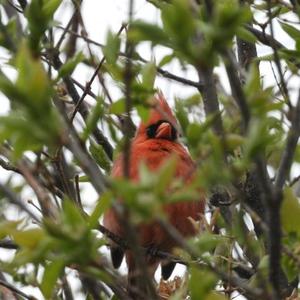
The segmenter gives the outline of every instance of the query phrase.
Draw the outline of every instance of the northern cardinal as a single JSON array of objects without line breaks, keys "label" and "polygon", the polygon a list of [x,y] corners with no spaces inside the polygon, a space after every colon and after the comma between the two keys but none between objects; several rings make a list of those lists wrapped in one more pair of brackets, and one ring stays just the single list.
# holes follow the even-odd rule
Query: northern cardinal
[{"label": "northern cardinal", "polygon": [[[142,122],[139,126],[136,134],[131,143],[131,155],[129,175],[130,180],[137,182],[139,181],[139,165],[142,161],[152,172],[158,169],[171,157],[175,157],[176,161],[176,167],[175,176],[182,179],[187,182],[191,180],[195,169],[195,164],[190,155],[185,148],[178,140],[178,124],[167,102],[161,93],[154,98],[154,106],[150,112],[149,120],[145,123]],[[190,219],[199,220],[203,214],[205,205],[203,195],[199,194],[199,200],[195,201],[178,202],[170,204],[166,204],[163,208],[169,222],[173,226],[185,237],[193,236],[198,232]],[[176,246],[176,242],[172,238],[156,221],[139,224],[136,229],[138,241],[141,246],[146,248],[151,247],[162,251],[169,252]],[[104,215],[104,226],[116,235],[126,239],[123,227],[114,208],[110,208]],[[119,268],[125,252],[113,242],[110,247],[112,261],[115,268]],[[113,165],[112,172],[112,177],[123,177],[123,166],[124,158],[121,153],[116,159]],[[128,277],[129,281],[134,277],[135,267],[135,263],[131,251],[126,250],[125,254],[128,268]],[[162,276],[166,281],[172,273],[175,266],[174,262],[162,262]],[[156,257],[148,257],[146,260],[152,276],[160,262]]]}]

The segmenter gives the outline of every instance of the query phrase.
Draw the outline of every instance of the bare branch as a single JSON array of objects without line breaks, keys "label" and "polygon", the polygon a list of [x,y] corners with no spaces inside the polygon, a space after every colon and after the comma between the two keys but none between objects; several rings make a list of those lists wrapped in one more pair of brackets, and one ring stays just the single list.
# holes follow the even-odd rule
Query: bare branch
[{"label": "bare branch", "polygon": [[258,40],[265,45],[271,47],[276,47],[276,49],[280,49],[285,48],[285,46],[275,39],[275,38],[268,34],[259,30],[248,24],[244,27],[249,31],[254,35],[255,35]]},{"label": "bare branch", "polygon": [[4,240],[0,240],[0,248],[8,249],[12,250],[16,250],[19,249],[19,246],[16,244],[11,240],[7,239],[2,239]]},{"label": "bare branch", "polygon": [[[100,144],[110,159],[112,159],[113,155],[113,148],[107,139],[101,131],[97,128],[95,128],[93,132],[93,134],[98,144]],[[64,79],[67,89],[73,101],[76,105],[80,101],[80,97],[73,83],[72,79],[68,76],[67,75]],[[89,114],[89,110],[87,106],[83,103],[79,106],[79,112],[85,121],[87,119]],[[60,59],[58,54],[53,55],[53,63],[55,70],[59,70],[62,65],[62,63]],[[52,58],[50,54],[50,59]]]},{"label": "bare branch", "polygon": [[0,166],[5,169],[9,171],[12,171],[19,174],[22,174],[22,172],[16,167],[11,164],[11,163],[4,160],[0,157]]},{"label": "bare branch", "polygon": [[52,201],[48,193],[44,188],[38,181],[32,173],[32,172],[27,165],[23,162],[24,163],[19,163],[18,166],[27,182],[31,187],[35,193],[37,197],[42,210],[44,216],[53,217],[56,215],[56,211],[53,205],[52,206]]},{"label": "bare branch", "polygon": [[11,203],[15,205],[25,212],[34,220],[38,223],[40,223],[40,222],[39,218],[34,215],[17,195],[13,192],[5,185],[1,183],[0,184],[0,189],[8,199]]},{"label": "bare branch", "polygon": [[290,129],[288,135],[286,145],[281,158],[276,178],[275,182],[275,186],[278,190],[282,188],[288,175],[289,175],[290,169],[292,165],[294,156],[296,149],[300,133],[300,93],[299,91],[298,99],[296,107],[292,110],[292,121]]},{"label": "bare branch", "polygon": [[[157,66],[156,69],[159,75],[163,76],[165,78],[170,79],[176,81],[185,85],[191,86],[197,88],[200,92],[203,88],[203,84],[201,82],[197,82],[174,74],[162,68]],[[75,36],[84,40],[91,44],[92,44],[101,48],[105,47],[104,46],[104,45],[92,40],[87,37],[70,30],[66,31],[73,36]],[[140,61],[144,63],[148,63],[148,61],[140,56],[141,55],[135,55],[130,59]],[[120,52],[118,56],[126,57],[126,55],[124,52]],[[61,26],[58,25],[57,28],[64,30],[65,28]]]},{"label": "bare branch", "polygon": [[77,112],[79,111],[80,107],[82,104],[84,100],[86,95],[87,95],[90,90],[92,84],[96,77],[102,66],[105,61],[105,57],[103,57],[98,65],[91,78],[87,84],[83,93],[80,98],[76,104],[74,111],[70,119],[70,123],[71,122],[73,121],[75,117]]},{"label": "bare branch", "polygon": [[243,116],[244,127],[244,131],[246,131],[249,123],[250,121],[250,112],[244,93],[242,89],[242,85],[239,78],[236,65],[237,65],[234,55],[231,51],[227,50],[224,54],[225,60],[225,64],[228,78],[230,83],[233,96],[241,112],[242,118]]},{"label": "bare branch", "polygon": [[38,300],[35,297],[31,296],[28,295],[23,292],[15,287],[15,285],[8,283],[8,282],[1,279],[0,280],[0,285],[1,285],[12,291],[14,293],[24,298],[24,299],[31,300]]},{"label": "bare branch", "polygon": [[[277,47],[273,45],[274,38],[272,40],[271,46],[273,50],[274,54],[274,61],[277,68],[280,80],[281,85],[280,86],[280,90],[282,90],[282,94],[284,97],[287,103],[290,108],[292,107],[291,104],[288,89],[285,81],[279,56],[277,49]],[[271,1],[269,0],[267,1],[268,5],[268,9],[269,23],[271,36],[274,37],[273,21],[271,10]]]}]

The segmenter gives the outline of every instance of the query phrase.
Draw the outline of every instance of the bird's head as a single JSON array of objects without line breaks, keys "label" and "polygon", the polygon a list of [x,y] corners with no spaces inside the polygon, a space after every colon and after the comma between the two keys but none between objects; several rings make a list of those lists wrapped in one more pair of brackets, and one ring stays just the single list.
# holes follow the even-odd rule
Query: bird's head
[{"label": "bird's head", "polygon": [[178,125],[177,121],[170,108],[166,100],[160,92],[154,99],[153,103],[153,107],[151,109],[149,118],[147,122],[142,122],[138,128],[136,138],[145,140],[152,139],[163,139],[171,141],[176,141],[178,137]]}]

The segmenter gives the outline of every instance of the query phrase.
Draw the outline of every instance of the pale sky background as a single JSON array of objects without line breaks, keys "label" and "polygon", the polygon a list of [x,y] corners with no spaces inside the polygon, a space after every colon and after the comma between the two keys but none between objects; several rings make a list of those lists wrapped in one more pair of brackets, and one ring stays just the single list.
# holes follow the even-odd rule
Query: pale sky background
[{"label": "pale sky background", "polygon": [[[89,38],[100,43],[105,43],[106,34],[109,29],[114,32],[118,31],[122,23],[127,21],[128,9],[128,0],[84,0],[83,5],[82,14],[87,30]],[[159,87],[172,104],[174,97],[186,97],[198,92],[195,88],[184,86],[173,81],[167,80],[158,76],[156,80],[156,86]],[[135,0],[134,18],[143,19],[144,21],[155,22],[159,22],[159,14],[158,10],[144,0]],[[178,63],[173,63],[163,68],[170,72],[189,79],[197,81],[197,74],[192,68],[182,69]],[[148,44],[144,44],[138,48],[140,54],[145,58],[149,60],[154,56],[158,62],[165,54],[170,53],[170,49],[156,48],[153,54]],[[71,1],[64,0],[55,17],[56,21],[63,25],[67,24],[71,16]],[[83,202],[89,211],[94,206],[98,198],[90,186],[83,184],[82,195]],[[80,66],[74,72],[73,77],[84,85],[90,78],[94,71]],[[274,84],[274,80],[269,63],[261,63],[260,68],[262,76],[264,77],[266,86]],[[276,25],[275,30],[276,35],[281,42],[289,48],[293,47],[290,38]],[[16,74],[10,68],[3,65],[7,59],[7,54],[0,49],[0,63],[4,70],[13,78]],[[219,75],[227,91],[230,91],[224,69],[219,67],[215,69]],[[38,289],[25,287],[21,288],[24,292],[32,295],[42,300],[43,298]],[[8,102],[0,93],[0,115],[6,113],[8,109]],[[112,83],[108,81],[108,86],[115,101],[121,96],[119,90],[114,87]],[[271,52],[270,48],[258,46],[259,55],[264,55]],[[6,251],[0,248],[0,255],[1,259],[10,258],[11,251]],[[5,180],[9,176],[9,172],[0,169],[0,181]],[[10,218],[20,218],[19,211],[11,209],[9,212]],[[92,91],[97,94],[101,91],[96,80],[92,87]],[[30,189],[23,191],[22,198],[27,199],[31,197]],[[76,290],[78,286],[78,281],[74,275],[71,285]],[[93,47],[94,54],[99,55],[99,59],[103,58],[99,48]],[[298,88],[299,84],[297,81],[287,83]],[[182,272],[182,268],[178,267],[174,275]],[[76,295],[74,299],[83,299],[82,295]],[[61,31],[57,30],[57,38],[59,38]],[[90,103],[94,103],[94,100],[89,99]]]}]

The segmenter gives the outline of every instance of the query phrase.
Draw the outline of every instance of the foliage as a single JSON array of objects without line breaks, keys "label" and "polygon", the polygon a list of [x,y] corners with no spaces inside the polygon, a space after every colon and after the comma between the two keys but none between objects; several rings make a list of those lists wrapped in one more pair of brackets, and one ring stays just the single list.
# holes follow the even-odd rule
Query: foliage
[{"label": "foliage", "polygon": [[[189,267],[182,278],[160,283],[158,290],[162,299],[193,299],[220,300],[242,295],[247,299],[282,299],[297,294],[300,265],[300,233],[299,170],[300,98],[299,93],[300,7],[297,1],[253,1],[219,0],[198,1],[180,0],[148,1],[161,16],[158,24],[134,17],[117,32],[109,29],[104,46],[89,39],[81,13],[81,1],[73,1],[73,15],[66,28],[61,29],[57,13],[67,1],[55,0],[1,2],[0,39],[1,52],[8,54],[6,64],[17,75],[12,77],[3,63],[0,67],[1,102],[9,103],[9,110],[0,117],[0,175],[0,249],[8,248],[12,259],[0,259],[0,298],[6,293],[1,287],[6,286],[11,299],[17,299],[15,295],[30,299],[23,291],[25,286],[34,287],[46,299],[76,299],[82,294],[88,299],[129,299],[122,277],[110,264],[105,250],[109,237],[125,249],[127,240],[119,240],[99,225],[106,209],[121,198],[130,212],[129,225],[156,219],[166,223],[163,207],[166,203],[199,199],[199,191],[207,196],[207,213],[201,224],[194,225],[201,229],[195,238],[181,242],[185,249],[175,249],[173,254]],[[193,94],[184,93],[172,103],[183,134],[181,139],[187,146],[197,165],[193,181],[187,187],[179,180],[174,180],[175,162],[171,158],[154,174],[141,163],[139,184],[123,178],[113,179],[109,177],[113,157],[123,150],[134,129],[134,123],[126,113],[129,106],[143,121],[147,120],[152,97],[160,88],[155,82],[158,76],[179,84],[181,89],[194,89]],[[167,54],[147,62],[140,49],[145,45]],[[169,70],[176,65],[191,70],[200,77],[196,82]],[[74,77],[78,68],[84,68],[93,76],[86,84]],[[97,195],[91,210],[86,191],[93,188]],[[75,273],[80,282],[79,292],[69,285]],[[276,40],[277,32],[284,33],[292,46],[288,47],[285,40]],[[256,46],[260,46],[267,55],[256,54]],[[270,74],[265,75],[264,68],[270,65]],[[167,259],[175,259],[171,254],[163,253]],[[96,83],[100,94],[93,92]],[[21,213],[13,216],[17,206]],[[128,230],[128,241],[134,232]]]}]

